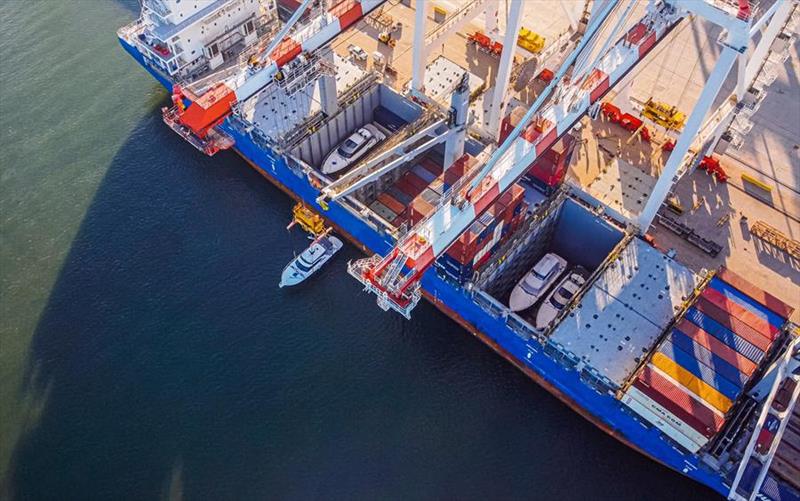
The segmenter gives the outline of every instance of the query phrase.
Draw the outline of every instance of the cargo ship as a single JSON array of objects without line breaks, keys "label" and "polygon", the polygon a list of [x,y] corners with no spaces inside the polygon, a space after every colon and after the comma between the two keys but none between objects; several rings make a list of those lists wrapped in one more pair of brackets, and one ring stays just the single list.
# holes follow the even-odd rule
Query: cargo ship
[{"label": "cargo ship", "polygon": [[[654,222],[700,252],[716,257],[719,245],[669,212],[677,180],[704,170],[718,182],[724,174],[717,159],[742,142],[742,124],[758,107],[770,84],[770,71],[785,61],[800,18],[797,1],[779,1],[756,8],[747,1],[691,0],[553,2],[539,6],[565,21],[561,32],[542,36],[521,23],[544,12],[527,13],[522,0],[507,0],[504,10],[481,0],[456,3],[401,0],[143,0],[140,18],[117,32],[122,47],[172,95],[172,105],[163,109],[164,122],[203,155],[229,149],[309,211],[315,212],[369,257],[348,263],[348,271],[386,309],[408,317],[422,297],[592,423],[626,445],[731,499],[800,499],[800,357],[791,290],[764,291],[730,267],[691,268],[654,236]],[[668,44],[699,19],[714,27],[719,35],[719,56],[688,116],[649,97],[640,107],[624,92],[656,48]],[[512,290],[547,253],[559,256],[559,273],[581,272],[547,327],[536,328],[537,305],[515,312],[508,306]],[[378,143],[336,173],[323,173],[324,160],[366,124],[380,132]],[[593,140],[607,161],[592,184],[567,176],[571,166]],[[647,147],[666,158],[657,175],[623,160],[628,147]],[[720,93],[737,59],[749,69],[733,75],[737,84],[730,99]],[[616,133],[615,151],[599,143]],[[756,50],[747,56],[755,32],[761,33]],[[353,41],[375,46],[371,54]]]}]

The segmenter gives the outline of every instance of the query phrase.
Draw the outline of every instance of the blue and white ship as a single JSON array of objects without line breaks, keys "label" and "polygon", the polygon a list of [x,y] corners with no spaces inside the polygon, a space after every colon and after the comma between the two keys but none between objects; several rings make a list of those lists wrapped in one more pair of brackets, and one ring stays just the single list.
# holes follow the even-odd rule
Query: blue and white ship
[{"label": "blue and white ship", "polygon": [[[388,3],[383,0],[306,0],[287,9],[288,0],[277,6],[270,0],[142,0],[141,18],[118,31],[122,47],[173,95],[173,105],[163,111],[166,124],[206,155],[231,147],[253,168],[294,199],[322,215],[334,229],[371,257],[350,263],[349,272],[377,295],[379,306],[407,315],[423,297],[592,423],[626,445],[732,499],[800,499],[797,453],[800,443],[798,330],[790,321],[793,308],[726,269],[697,274],[641,237],[656,213],[644,224],[630,219],[564,179],[562,167],[568,160],[570,130],[587,116],[597,117],[600,100],[688,16],[702,16],[727,29],[718,72],[726,75],[756,18],[747,1],[661,0],[642,5],[612,0],[589,2],[573,36],[557,40],[564,51],[543,52],[555,65],[525,106],[530,111],[503,118],[501,111],[515,98],[500,83],[511,75],[516,37],[515,18],[525,2],[509,0],[508,34],[500,47],[497,91],[465,68],[441,56],[428,63],[425,45],[441,42],[466,26],[463,21],[487,10],[482,0],[468,2],[435,28],[414,37],[412,79],[406,86],[391,80],[396,71],[385,57],[374,57],[372,68],[331,48],[339,35],[386,22],[387,8],[410,9],[410,1]],[[534,328],[536,308],[515,314],[507,304],[512,289],[543,255],[551,252],[587,272],[587,279],[545,330]],[[389,136],[334,180],[321,171],[325,157],[356,130],[375,122]],[[776,25],[775,38],[795,16],[796,2],[779,0],[764,23]],[[670,186],[654,185],[654,209],[660,207]],[[688,151],[690,141],[679,136],[674,151]],[[424,29],[426,14],[422,7],[412,15]],[[405,24],[400,30],[407,39],[414,27]],[[481,50],[482,37],[471,37],[469,41]],[[610,23],[613,14],[632,25]],[[591,36],[604,31],[607,43]]]}]

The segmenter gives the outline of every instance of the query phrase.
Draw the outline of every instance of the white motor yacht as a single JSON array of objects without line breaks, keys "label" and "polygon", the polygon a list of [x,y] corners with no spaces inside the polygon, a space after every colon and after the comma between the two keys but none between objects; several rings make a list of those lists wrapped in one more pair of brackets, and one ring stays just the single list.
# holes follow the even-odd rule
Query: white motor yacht
[{"label": "white motor yacht", "polygon": [[567,262],[555,253],[549,253],[542,257],[537,263],[518,283],[513,290],[510,297],[509,304],[510,309],[515,312],[524,310],[535,304],[547,291],[556,281],[566,268]]},{"label": "white motor yacht", "polygon": [[321,170],[323,174],[332,174],[340,171],[351,165],[357,160],[362,157],[371,149],[379,143],[383,141],[387,137],[377,127],[371,124],[366,124],[353,133],[327,156],[322,165]]},{"label": "white motor yacht", "polygon": [[300,254],[286,266],[283,270],[279,287],[291,286],[300,283],[321,268],[343,245],[341,241],[334,236],[324,233],[313,241],[311,245]]},{"label": "white motor yacht", "polygon": [[582,268],[578,267],[565,276],[556,287],[554,287],[539,307],[537,313],[535,324],[536,329],[544,329],[555,319],[558,314],[569,302],[572,298],[581,288],[585,284],[588,273]]}]

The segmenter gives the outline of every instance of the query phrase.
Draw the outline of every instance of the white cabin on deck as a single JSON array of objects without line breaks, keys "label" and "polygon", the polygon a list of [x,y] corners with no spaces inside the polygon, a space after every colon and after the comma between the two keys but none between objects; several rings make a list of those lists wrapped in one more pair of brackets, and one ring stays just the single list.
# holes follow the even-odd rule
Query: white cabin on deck
[{"label": "white cabin on deck", "polygon": [[274,0],[143,0],[142,16],[138,23],[138,28],[130,37],[151,64],[171,77],[180,77],[216,69],[232,57],[237,57],[241,50],[256,43],[258,28],[275,14]]}]

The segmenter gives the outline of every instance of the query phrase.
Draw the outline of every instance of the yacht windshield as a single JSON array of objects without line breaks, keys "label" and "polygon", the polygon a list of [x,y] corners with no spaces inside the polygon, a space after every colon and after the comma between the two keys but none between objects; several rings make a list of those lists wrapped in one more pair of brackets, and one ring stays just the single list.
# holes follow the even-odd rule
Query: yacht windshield
[{"label": "yacht windshield", "polygon": [[561,303],[557,300],[555,296],[550,297],[550,303],[555,309],[559,310],[563,309],[565,305]]},{"label": "yacht windshield", "polygon": [[350,158],[362,148],[366,143],[365,141],[359,144],[351,139],[347,139],[338,149],[338,153],[345,158]]}]

